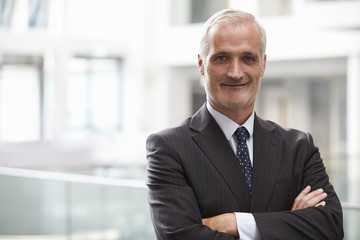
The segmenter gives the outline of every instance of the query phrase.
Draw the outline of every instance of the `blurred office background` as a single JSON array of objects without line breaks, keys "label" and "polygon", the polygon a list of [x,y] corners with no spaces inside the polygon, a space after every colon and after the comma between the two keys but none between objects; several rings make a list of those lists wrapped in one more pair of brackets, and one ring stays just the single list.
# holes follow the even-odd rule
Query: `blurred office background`
[{"label": "blurred office background", "polygon": [[212,13],[224,8],[236,8],[254,13],[268,31],[268,62],[256,108],[258,115],[289,127],[311,132],[322,153],[330,178],[344,206],[344,224],[346,239],[360,239],[360,125],[360,0],[352,0],[130,0],[0,0],[0,239],[155,239],[146,198],[145,171],[146,164],[145,141],[149,133],[177,124],[195,112],[205,101],[205,95],[197,65],[198,42],[202,24]]}]

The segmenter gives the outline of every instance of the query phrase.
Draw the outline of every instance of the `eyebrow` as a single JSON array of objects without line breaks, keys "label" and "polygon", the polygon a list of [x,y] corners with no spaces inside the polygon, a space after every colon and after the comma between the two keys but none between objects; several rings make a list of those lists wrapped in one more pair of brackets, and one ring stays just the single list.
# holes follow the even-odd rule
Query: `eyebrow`
[{"label": "eyebrow", "polygon": [[[217,52],[211,55],[210,58],[211,60],[211,58],[224,55],[224,56],[229,55],[231,55],[231,53],[226,51],[219,51],[221,52]],[[241,55],[246,56],[250,56],[255,58],[259,58],[260,56],[256,53],[250,51],[246,51],[242,53],[241,54]]]},{"label": "eyebrow", "polygon": [[228,55],[231,53],[224,51],[219,51],[221,52],[217,52],[211,55],[212,56],[224,55]]},{"label": "eyebrow", "polygon": [[259,55],[257,53],[246,51],[248,52],[244,52],[244,55],[248,55],[257,57]]},{"label": "eyebrow", "polygon": [[222,56],[227,56],[231,55],[231,53],[226,51],[219,51],[221,52],[216,52],[210,55],[209,54],[209,59],[211,59],[215,57]]}]

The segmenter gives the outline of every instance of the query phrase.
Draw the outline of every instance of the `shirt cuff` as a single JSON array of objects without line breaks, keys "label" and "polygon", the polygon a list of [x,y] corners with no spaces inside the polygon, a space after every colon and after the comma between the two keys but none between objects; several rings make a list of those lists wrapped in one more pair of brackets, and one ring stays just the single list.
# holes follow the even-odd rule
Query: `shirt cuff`
[{"label": "shirt cuff", "polygon": [[240,240],[260,240],[260,234],[257,227],[255,220],[252,214],[251,213],[235,212],[236,219],[238,232],[240,237]]}]

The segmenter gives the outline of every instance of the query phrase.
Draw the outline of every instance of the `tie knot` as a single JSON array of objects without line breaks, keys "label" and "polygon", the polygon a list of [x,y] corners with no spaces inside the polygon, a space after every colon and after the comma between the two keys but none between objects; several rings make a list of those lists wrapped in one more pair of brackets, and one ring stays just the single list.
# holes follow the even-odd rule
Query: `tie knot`
[{"label": "tie knot", "polygon": [[235,132],[235,134],[240,142],[245,141],[249,138],[249,134],[246,128],[244,127],[239,127]]}]

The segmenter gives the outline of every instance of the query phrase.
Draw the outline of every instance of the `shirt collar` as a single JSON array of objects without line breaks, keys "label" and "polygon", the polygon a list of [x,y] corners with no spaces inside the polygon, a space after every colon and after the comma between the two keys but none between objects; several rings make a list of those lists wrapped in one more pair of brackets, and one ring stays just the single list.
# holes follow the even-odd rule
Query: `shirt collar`
[{"label": "shirt collar", "polygon": [[206,106],[208,110],[215,120],[223,132],[227,140],[228,140],[229,142],[237,128],[242,126],[246,128],[249,133],[249,139],[251,139],[253,135],[254,121],[254,110],[250,116],[243,125],[239,125],[228,117],[217,111],[207,102]]}]

